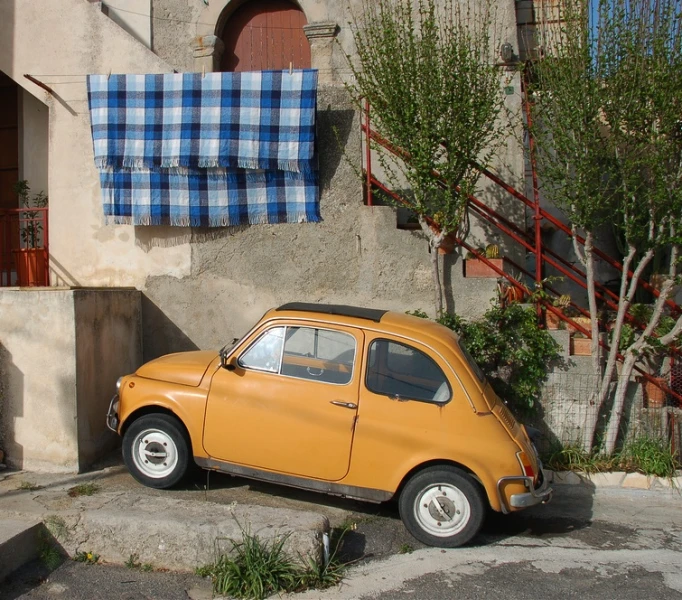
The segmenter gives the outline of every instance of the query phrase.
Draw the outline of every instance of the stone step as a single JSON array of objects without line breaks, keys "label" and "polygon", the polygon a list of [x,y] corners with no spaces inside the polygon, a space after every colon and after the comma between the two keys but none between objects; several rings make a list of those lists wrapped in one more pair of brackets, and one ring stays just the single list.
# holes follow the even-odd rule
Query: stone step
[{"label": "stone step", "polygon": [[0,581],[4,580],[11,573],[39,555],[41,538],[44,527],[41,521],[36,519],[27,520],[13,519],[1,519],[0,524]]}]

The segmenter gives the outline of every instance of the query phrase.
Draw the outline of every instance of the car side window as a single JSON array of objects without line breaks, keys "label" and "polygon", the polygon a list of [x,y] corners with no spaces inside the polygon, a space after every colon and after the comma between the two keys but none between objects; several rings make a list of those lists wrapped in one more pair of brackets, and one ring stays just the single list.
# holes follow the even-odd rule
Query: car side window
[{"label": "car side window", "polygon": [[265,332],[241,355],[238,362],[241,367],[275,373],[279,372],[283,344],[286,327],[275,327]]},{"label": "car side window", "polygon": [[317,381],[336,384],[346,384],[351,382],[356,351],[356,342],[353,336],[345,332],[309,327],[297,327],[289,326],[286,332],[281,373],[288,376]]},{"label": "car side window", "polygon": [[368,389],[374,393],[407,400],[416,400],[441,404],[448,402],[452,396],[451,389],[442,370],[433,359],[417,348],[391,340],[377,339],[370,344],[366,377],[365,382]]}]

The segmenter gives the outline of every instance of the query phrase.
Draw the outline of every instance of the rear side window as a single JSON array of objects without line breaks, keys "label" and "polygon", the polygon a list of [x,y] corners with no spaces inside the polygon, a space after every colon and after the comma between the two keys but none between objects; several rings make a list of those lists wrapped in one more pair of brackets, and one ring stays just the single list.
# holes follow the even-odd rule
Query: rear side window
[{"label": "rear side window", "polygon": [[433,359],[420,350],[409,345],[389,340],[378,339],[370,343],[366,379],[366,387],[374,393],[406,400],[410,399],[441,404],[448,402],[451,398],[451,390],[443,372]]}]

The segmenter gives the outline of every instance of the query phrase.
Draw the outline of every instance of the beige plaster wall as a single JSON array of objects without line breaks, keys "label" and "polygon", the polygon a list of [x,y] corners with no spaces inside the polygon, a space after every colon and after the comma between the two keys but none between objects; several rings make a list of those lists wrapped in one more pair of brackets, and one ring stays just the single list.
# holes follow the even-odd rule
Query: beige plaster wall
[{"label": "beige plaster wall", "polygon": [[151,20],[151,0],[114,0],[113,2],[108,0],[102,0],[102,11],[127,32],[147,47],[151,48],[152,44],[151,31],[152,33]]},{"label": "beige plaster wall", "polygon": [[19,468],[73,472],[78,468],[77,452],[75,331],[73,325],[73,302],[69,295],[54,291],[27,292],[2,289],[0,293],[0,425],[0,436],[8,465]]},{"label": "beige plaster wall", "polygon": [[76,472],[88,466],[115,442],[115,436],[105,428],[104,417],[118,377],[133,371],[141,363],[140,292],[127,290],[72,290],[55,288],[36,291],[0,289],[0,441],[8,465],[29,470],[59,472]]}]

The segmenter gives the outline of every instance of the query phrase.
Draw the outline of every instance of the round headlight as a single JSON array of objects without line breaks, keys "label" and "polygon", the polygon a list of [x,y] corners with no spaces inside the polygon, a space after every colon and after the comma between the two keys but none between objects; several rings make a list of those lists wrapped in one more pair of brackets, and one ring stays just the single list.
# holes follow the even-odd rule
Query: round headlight
[{"label": "round headlight", "polygon": [[119,377],[116,383],[116,389],[117,393],[119,393],[123,377]]}]

